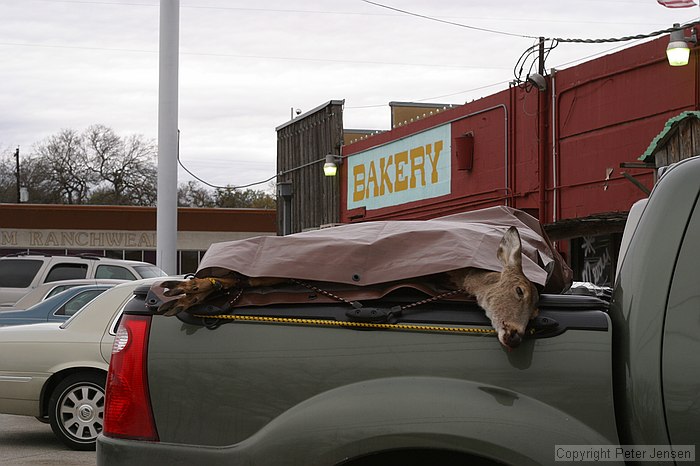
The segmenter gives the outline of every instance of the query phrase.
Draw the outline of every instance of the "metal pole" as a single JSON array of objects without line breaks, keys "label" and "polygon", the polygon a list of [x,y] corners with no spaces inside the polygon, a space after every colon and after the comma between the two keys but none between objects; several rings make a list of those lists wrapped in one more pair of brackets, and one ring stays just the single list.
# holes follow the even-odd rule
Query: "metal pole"
[{"label": "metal pole", "polygon": [[282,200],[281,212],[282,216],[281,234],[284,236],[291,234],[292,224],[292,206],[291,201],[293,193],[292,181],[287,181],[285,182],[279,182],[277,185],[278,195]]},{"label": "metal pole", "polygon": [[545,37],[541,37],[540,36],[539,41],[539,45],[538,50],[539,54],[538,61],[538,73],[542,76],[544,76],[545,70],[544,46]]},{"label": "metal pole", "polygon": [[178,61],[179,39],[179,0],[160,0],[159,69],[158,151],[157,222],[157,241],[156,264],[167,273],[172,275],[177,274],[177,163],[178,119]]},{"label": "metal pole", "polygon": [[19,148],[18,146],[15,153],[16,163],[16,173],[17,203],[21,203],[21,196],[20,179],[21,181],[20,172],[20,161],[19,157],[20,153]]}]

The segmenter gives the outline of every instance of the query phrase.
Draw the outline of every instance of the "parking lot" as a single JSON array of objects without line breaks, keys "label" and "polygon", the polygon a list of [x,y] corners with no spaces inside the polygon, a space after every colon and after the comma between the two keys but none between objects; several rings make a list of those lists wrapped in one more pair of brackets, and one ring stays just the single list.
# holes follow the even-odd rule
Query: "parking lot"
[{"label": "parking lot", "polygon": [[42,423],[30,417],[0,414],[0,464],[9,466],[26,465],[66,465],[96,465],[96,455],[94,451],[85,452],[73,451],[64,446],[53,434],[50,425]]}]

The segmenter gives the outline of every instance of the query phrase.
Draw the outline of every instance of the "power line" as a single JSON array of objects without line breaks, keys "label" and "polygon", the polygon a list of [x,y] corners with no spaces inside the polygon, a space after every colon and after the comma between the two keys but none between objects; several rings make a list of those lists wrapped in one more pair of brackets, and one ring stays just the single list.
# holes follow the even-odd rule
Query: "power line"
[{"label": "power line", "polygon": [[215,185],[206,181],[195,174],[191,171],[184,165],[180,159],[178,150],[178,155],[177,160],[180,167],[184,169],[187,173],[198,181],[212,188],[216,189],[220,189],[233,190],[246,188],[257,185],[269,182],[270,181],[278,176],[277,174],[263,181],[237,186],[223,186]]},{"label": "power line", "polygon": [[[514,70],[515,81],[520,84],[526,82],[527,78],[531,75],[535,65],[538,61],[545,62],[551,51],[561,43],[579,43],[592,44],[615,43],[646,39],[656,37],[660,35],[686,29],[700,24],[700,21],[695,20],[680,26],[676,26],[644,34],[639,34],[614,38],[592,39],[564,38],[547,38],[541,37],[538,42],[525,50],[516,63]],[[527,66],[527,73],[523,72]],[[582,59],[571,61],[571,63]]]},{"label": "power line", "polygon": [[564,67],[572,64],[590,59],[599,56],[607,54],[611,52],[625,47],[627,44],[621,44],[614,47],[606,49],[602,51],[573,60],[559,64],[554,66],[556,68]]},{"label": "power line", "polygon": [[[599,43],[618,42],[649,38],[694,26],[700,24],[700,21],[694,21],[678,27],[673,27],[644,34],[640,34],[616,38],[598,39],[558,38],[545,38],[548,40],[567,43]],[[425,19],[479,31],[522,38],[538,39],[538,36],[526,35],[491,29],[477,27],[446,20],[401,9],[369,0],[360,0],[365,3],[409,15],[419,17]]]},{"label": "power line", "polygon": [[180,158],[180,132],[178,129],[177,150],[177,161],[179,166],[184,169],[187,173],[200,182],[206,185],[215,189],[220,189],[233,190],[246,188],[257,185],[261,184],[266,183],[276,178],[283,173],[280,172],[265,180],[244,185],[236,186],[223,186],[215,185],[206,181],[195,174],[185,166],[182,162]]},{"label": "power line", "polygon": [[695,26],[700,24],[700,21],[695,20],[695,21],[676,27],[671,27],[666,29],[660,30],[645,34],[640,34],[616,38],[598,39],[559,38],[553,38],[552,40],[561,43],[585,43],[589,44],[594,43],[599,43],[622,42],[650,38]]},{"label": "power line", "polygon": [[519,34],[503,31],[473,26],[437,18],[416,13],[368,0],[360,0],[366,3],[379,7],[409,15],[433,21],[469,29],[503,35],[516,37],[536,39],[538,37]]},{"label": "power line", "polygon": [[[316,10],[270,8],[236,7],[196,5],[181,4],[181,8],[186,9],[214,10],[229,11],[245,11],[256,12],[318,14],[356,16],[400,16],[387,13],[381,13],[346,11]],[[48,3],[85,4],[90,5],[127,6],[159,7],[157,3],[118,2],[114,1],[79,0],[33,0]],[[642,25],[655,24],[650,22],[602,21],[583,21],[579,19],[573,20],[559,20],[548,18],[537,18],[536,21],[540,22],[557,23],[567,23],[584,24],[588,23],[599,24],[611,24]],[[535,18],[525,18],[519,17],[515,18],[503,17],[493,17],[483,16],[479,17],[469,16],[470,19],[524,22],[533,22]],[[598,2],[624,4],[624,3],[633,4],[638,3],[638,0],[586,0],[589,2]],[[407,14],[400,10],[396,9],[396,13]],[[464,18],[463,16],[447,16],[445,17]],[[461,27],[469,27],[462,24]]]}]

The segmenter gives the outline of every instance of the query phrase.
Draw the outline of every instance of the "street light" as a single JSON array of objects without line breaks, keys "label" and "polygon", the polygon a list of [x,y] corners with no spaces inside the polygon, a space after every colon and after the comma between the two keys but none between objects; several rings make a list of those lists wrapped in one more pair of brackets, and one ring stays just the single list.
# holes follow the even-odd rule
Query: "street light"
[{"label": "street light", "polygon": [[330,177],[336,176],[338,167],[342,162],[342,157],[338,155],[330,154],[325,156],[325,162],[323,168],[325,176]]},{"label": "street light", "polygon": [[[666,51],[668,61],[671,66],[685,66],[689,63],[690,49],[688,42],[694,45],[697,43],[697,39],[694,28],[692,31],[692,35],[689,37],[685,37],[682,28],[671,32],[668,46]],[[680,24],[677,23],[673,26],[679,28]]]}]

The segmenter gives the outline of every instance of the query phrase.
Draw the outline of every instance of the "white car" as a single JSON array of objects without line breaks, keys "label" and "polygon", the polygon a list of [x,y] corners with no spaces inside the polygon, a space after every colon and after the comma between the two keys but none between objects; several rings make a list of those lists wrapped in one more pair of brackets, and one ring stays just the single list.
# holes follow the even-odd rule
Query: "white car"
[{"label": "white car", "polygon": [[128,280],[116,279],[76,279],[72,280],[63,280],[46,283],[39,285],[30,292],[25,295],[11,307],[0,307],[0,312],[26,309],[59,293],[69,288],[77,286],[86,285],[115,284],[124,283]]},{"label": "white car", "polygon": [[92,278],[103,279],[118,279],[135,280],[144,278],[161,277],[166,275],[161,269],[154,265],[146,262],[116,259],[92,255],[66,256],[43,254],[21,253],[0,257],[0,307],[18,307],[14,304],[22,297],[41,284],[60,280]]},{"label": "white car", "polygon": [[164,277],[125,282],[104,292],[66,321],[62,323],[43,323],[5,327],[0,327],[0,413],[33,416],[45,422],[50,422],[54,434],[69,447],[78,450],[94,450],[97,436],[102,431],[105,390],[105,382],[115,334],[124,306],[134,295],[134,289],[148,285]]}]

